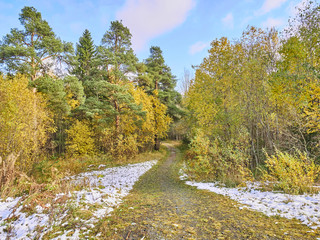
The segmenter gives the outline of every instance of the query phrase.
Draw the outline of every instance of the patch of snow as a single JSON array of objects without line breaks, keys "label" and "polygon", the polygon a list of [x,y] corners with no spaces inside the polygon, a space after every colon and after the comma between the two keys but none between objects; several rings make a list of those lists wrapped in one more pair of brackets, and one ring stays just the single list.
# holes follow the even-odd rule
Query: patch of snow
[{"label": "patch of snow", "polygon": [[103,164],[102,164],[98,166],[98,169],[105,168],[107,166]]},{"label": "patch of snow", "polygon": [[185,173],[180,169],[179,174],[180,181],[181,180],[187,180],[188,179],[188,175]]},{"label": "patch of snow", "polygon": [[188,179],[188,175],[185,173],[186,167],[187,169],[185,162],[183,162],[183,166],[182,167],[179,171],[179,176],[180,180],[182,180],[183,181]]},{"label": "patch of snow", "polygon": [[290,219],[296,218],[306,225],[313,229],[320,227],[320,193],[311,195],[310,194],[296,195],[263,191],[258,190],[260,184],[258,182],[252,183],[248,183],[246,188],[242,187],[234,188],[228,188],[220,186],[218,183],[205,183],[190,181],[186,181],[185,183],[191,186],[195,186],[199,189],[208,190],[228,197],[242,204],[239,208],[241,209],[246,208],[252,209],[263,213],[269,216],[277,215],[283,217]]},{"label": "patch of snow", "polygon": [[[134,184],[139,178],[142,175],[152,167],[158,161],[155,160],[142,163],[132,164],[124,166],[111,168],[107,168],[103,170],[88,172],[67,178],[75,185],[79,184],[84,189],[67,194],[70,199],[61,208],[63,211],[59,213],[59,211],[50,217],[50,213],[46,209],[54,210],[50,204],[46,204],[44,208],[40,206],[36,206],[35,213],[26,213],[22,211],[23,207],[21,203],[22,197],[14,198],[8,198],[4,201],[0,201],[0,239],[5,239],[10,236],[13,239],[27,239],[42,238],[44,234],[52,230],[54,226],[68,226],[68,211],[70,211],[70,207],[75,207],[84,210],[90,210],[93,214],[89,220],[79,219],[73,219],[81,222],[81,227],[75,229],[62,232],[56,239],[79,239],[80,233],[88,233],[95,227],[94,223],[111,212],[121,203],[123,197],[128,195]],[[64,192],[56,195],[55,200],[57,200],[65,195]],[[41,226],[43,229],[39,230]]]}]

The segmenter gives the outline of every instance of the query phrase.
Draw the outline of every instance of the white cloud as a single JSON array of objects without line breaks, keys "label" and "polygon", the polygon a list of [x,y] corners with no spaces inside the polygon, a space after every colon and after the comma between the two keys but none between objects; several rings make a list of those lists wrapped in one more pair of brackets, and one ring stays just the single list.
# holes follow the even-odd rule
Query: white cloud
[{"label": "white cloud", "polygon": [[193,55],[197,53],[202,51],[209,46],[209,43],[205,43],[200,41],[198,42],[197,42],[194,44],[190,46],[189,51],[190,54]]},{"label": "white cloud", "polygon": [[265,1],[262,6],[256,13],[256,15],[263,15],[277,8],[278,8],[288,0],[265,0]]},{"label": "white cloud", "polygon": [[137,51],[143,49],[149,40],[173,29],[181,24],[186,20],[188,13],[195,5],[194,0],[126,0],[126,3],[122,9],[117,12],[117,19],[122,20],[125,26],[129,28],[133,36],[132,39],[133,48]]},{"label": "white cloud", "polygon": [[233,15],[232,13],[228,13],[223,19],[222,17],[222,21],[224,25],[230,28],[233,28],[234,24],[234,20]]},{"label": "white cloud", "polygon": [[285,24],[285,20],[281,18],[269,18],[264,22],[262,23],[262,27],[266,28],[279,27],[283,26]]}]

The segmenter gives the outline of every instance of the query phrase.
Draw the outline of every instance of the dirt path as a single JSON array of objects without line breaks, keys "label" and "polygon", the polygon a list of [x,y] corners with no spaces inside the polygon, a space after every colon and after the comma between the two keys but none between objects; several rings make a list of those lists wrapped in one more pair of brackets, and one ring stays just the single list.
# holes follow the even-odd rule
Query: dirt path
[{"label": "dirt path", "polygon": [[104,239],[316,239],[320,236],[319,231],[311,233],[311,229],[301,224],[295,220],[289,220],[277,217],[268,217],[262,214],[244,209],[240,210],[237,203],[222,196],[188,186],[178,179],[178,172],[181,162],[178,150],[168,144],[170,155],[167,159],[162,161],[156,166],[144,175],[136,184],[132,192],[126,199],[123,204],[114,212],[112,216],[101,220],[97,230],[102,232],[101,238]]}]

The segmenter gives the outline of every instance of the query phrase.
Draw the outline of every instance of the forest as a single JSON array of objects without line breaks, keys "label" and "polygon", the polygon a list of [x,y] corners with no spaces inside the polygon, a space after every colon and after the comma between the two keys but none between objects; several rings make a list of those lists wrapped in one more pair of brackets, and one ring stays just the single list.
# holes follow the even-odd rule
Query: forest
[{"label": "forest", "polygon": [[[160,236],[172,236],[226,239],[259,239],[266,236],[282,238],[286,233],[295,237],[287,239],[312,239],[320,234],[319,195],[320,175],[320,4],[309,1],[290,19],[287,27],[281,32],[274,28],[266,29],[248,26],[238,39],[219,38],[212,41],[206,57],[194,67],[194,77],[186,70],[180,83],[181,91],[177,90],[177,78],[166,63],[160,46],[151,46],[148,58],[139,61],[132,47],[130,30],[120,21],[111,21],[99,45],[95,44],[89,30],[85,29],[75,46],[59,38],[37,9],[25,6],[19,14],[20,28],[13,28],[0,42],[0,237],[23,239],[54,239],[59,236],[93,239],[156,239]],[[252,209],[268,215],[279,215],[276,220],[256,213]],[[306,226],[298,226],[295,221],[284,218],[301,220]],[[118,208],[123,196],[127,196],[125,204]],[[245,205],[250,211],[240,207],[233,200]],[[195,187],[217,193],[199,192]]]},{"label": "forest", "polygon": [[195,178],[219,180],[231,186],[239,184],[253,178],[274,183],[276,189],[295,194],[316,191],[313,185],[319,181],[319,169],[320,157],[319,153],[320,87],[319,82],[320,24],[320,4],[309,2],[296,16],[290,19],[288,27],[281,33],[274,29],[262,29],[249,26],[238,40],[232,41],[224,37],[211,42],[211,48],[208,55],[196,69],[195,77],[189,87],[184,99],[184,103],[189,111],[188,115],[189,133],[191,138],[189,151],[187,155],[189,167]]},{"label": "forest", "polygon": [[152,150],[159,150],[160,140],[166,137],[171,123],[180,119],[184,112],[180,106],[181,96],[175,89],[177,79],[172,74],[163,57],[161,48],[157,46],[150,47],[150,57],[140,63],[131,47],[131,32],[119,21],[112,21],[109,28],[105,33],[99,46],[94,44],[89,30],[84,31],[74,49],[72,43],[63,41],[56,36],[49,24],[34,7],[24,7],[21,11],[19,19],[23,29],[14,28],[1,40],[0,51],[0,61],[3,71],[0,78],[0,157],[1,161],[0,186],[2,195],[22,193],[18,186],[25,191],[35,178],[37,182],[43,173],[49,174],[52,160],[69,163],[71,169],[64,169],[72,172],[72,159],[81,158],[79,164],[107,158],[122,161],[134,157],[139,153]]},{"label": "forest", "polygon": [[191,80],[187,75],[183,80],[184,91],[181,95],[176,89],[177,79],[166,64],[160,47],[152,45],[148,59],[139,62],[132,48],[130,30],[120,21],[112,21],[102,38],[100,45],[95,45],[89,30],[85,30],[74,48],[72,43],[61,40],[53,31],[49,24],[34,7],[24,7],[20,14],[21,30],[14,28],[2,39],[0,46],[0,61],[2,69],[0,80],[0,184],[2,196],[15,195],[28,192],[35,182],[40,183],[64,172],[72,171],[80,165],[87,165],[93,162],[114,161],[124,162],[144,152],[160,149],[160,141],[167,138],[182,139],[184,145],[188,148],[185,154],[187,172],[194,179],[219,181],[230,186],[238,185],[254,179],[275,183],[273,188],[296,194],[316,191],[313,185],[319,181],[320,165],[320,133],[319,129],[320,111],[319,59],[320,49],[319,39],[320,5],[311,2],[290,20],[288,27],[280,33],[275,28],[265,29],[248,26],[239,39],[232,41],[224,37],[212,41],[208,55],[199,66],[194,66],[195,76]]}]

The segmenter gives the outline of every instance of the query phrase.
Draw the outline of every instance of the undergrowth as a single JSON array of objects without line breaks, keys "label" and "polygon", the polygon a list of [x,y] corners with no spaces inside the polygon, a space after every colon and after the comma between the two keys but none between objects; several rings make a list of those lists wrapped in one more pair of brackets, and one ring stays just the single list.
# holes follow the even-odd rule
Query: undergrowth
[{"label": "undergrowth", "polygon": [[203,181],[219,181],[230,187],[236,186],[249,180],[251,180],[251,171],[247,168],[248,162],[248,156],[246,153],[246,145],[239,142],[235,142],[225,143],[219,140],[220,139],[211,140],[203,133],[200,130],[197,135],[192,139],[188,149],[185,153],[186,164],[187,168],[187,174],[193,179]]},{"label": "undergrowth", "polygon": [[318,192],[319,188],[314,187],[315,183],[319,182],[320,178],[320,166],[305,153],[297,151],[293,154],[276,150],[273,155],[269,155],[265,152],[266,159],[264,164],[260,165],[257,170],[253,169],[253,173],[248,167],[249,163],[249,155],[246,153],[249,145],[242,141],[231,141],[227,143],[223,142],[218,139],[211,139],[203,133],[200,130],[191,141],[189,145],[182,145],[181,148],[185,154],[184,158],[186,163],[186,167],[185,171],[190,178],[199,181],[217,181],[228,187],[234,187],[238,185],[245,185],[247,181],[252,181],[253,177],[257,180],[261,180],[265,189],[281,191],[285,193],[293,194],[314,193]]},{"label": "undergrowth", "polygon": [[264,182],[271,183],[275,190],[281,190],[286,193],[295,194],[310,193],[314,193],[319,190],[313,187],[315,181],[319,180],[320,172],[320,166],[315,164],[315,162],[307,156],[308,155],[297,150],[295,154],[291,154],[277,150],[274,155],[269,155],[266,153],[267,160],[266,161],[266,169],[262,169]]},{"label": "undergrowth", "polygon": [[53,200],[58,193],[67,193],[76,189],[79,186],[73,186],[67,181],[65,181],[65,177],[78,174],[82,172],[95,170],[107,167],[113,167],[133,163],[137,163],[150,160],[158,159],[165,155],[166,155],[166,148],[161,147],[160,151],[151,151],[142,153],[133,158],[124,160],[113,160],[109,155],[91,156],[83,156],[64,158],[48,158],[34,165],[31,173],[29,176],[16,171],[14,177],[14,181],[9,185],[2,188],[0,192],[1,199],[5,199],[8,197],[14,197],[23,196],[22,200],[29,210],[30,210],[37,205],[44,206]]},{"label": "undergrowth", "polygon": [[[22,211],[28,215],[37,213],[38,206],[42,208],[44,213],[48,214],[50,228],[41,239],[51,239],[65,233],[71,236],[74,232],[74,228],[87,228],[86,234],[90,228],[85,224],[86,220],[91,219],[95,210],[95,206],[91,206],[87,209],[87,205],[83,206],[80,200],[80,206],[74,206],[72,199],[74,198],[72,192],[81,190],[89,186],[87,182],[82,182],[75,185],[65,179],[65,177],[78,174],[82,172],[90,171],[107,167],[113,167],[133,163],[137,163],[157,159],[162,159],[166,157],[168,153],[166,147],[161,147],[159,151],[152,151],[139,154],[134,158],[123,160],[113,160],[108,155],[74,157],[70,158],[46,159],[34,165],[32,173],[28,176],[23,174],[23,178],[17,174],[13,185],[5,191],[2,192],[2,199],[9,197],[13,197],[22,196],[16,208],[23,206]],[[12,231],[11,222],[17,220],[11,218],[3,221],[3,224],[7,226],[6,228],[8,232]],[[59,221],[69,223],[61,225]],[[39,228],[39,234],[44,231]]]}]

